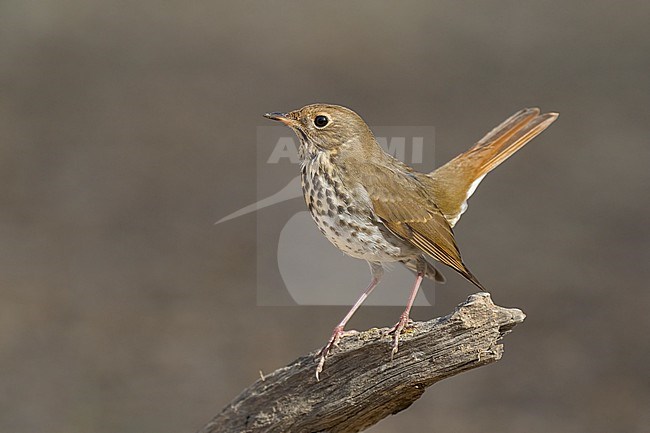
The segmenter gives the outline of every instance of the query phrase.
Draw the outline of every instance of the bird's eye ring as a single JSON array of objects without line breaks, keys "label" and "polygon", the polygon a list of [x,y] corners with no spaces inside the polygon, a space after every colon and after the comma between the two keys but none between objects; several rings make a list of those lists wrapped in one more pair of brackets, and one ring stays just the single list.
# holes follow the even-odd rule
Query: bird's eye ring
[{"label": "bird's eye ring", "polygon": [[314,125],[319,128],[323,128],[324,127],[328,124],[329,120],[327,116],[323,115],[317,115],[314,119]]}]

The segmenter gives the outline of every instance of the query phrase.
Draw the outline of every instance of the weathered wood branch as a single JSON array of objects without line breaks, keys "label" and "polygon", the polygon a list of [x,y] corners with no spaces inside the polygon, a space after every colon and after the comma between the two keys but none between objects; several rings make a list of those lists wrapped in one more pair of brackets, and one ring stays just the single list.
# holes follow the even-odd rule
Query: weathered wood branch
[{"label": "weathered wood branch", "polygon": [[375,328],[342,339],[339,347],[327,358],[320,382],[315,379],[318,352],[313,352],[257,381],[244,391],[206,425],[201,429],[199,433],[244,432],[355,432],[363,430],[384,418],[407,408],[424,393],[425,388],[443,379],[500,360],[504,347],[497,342],[516,325],[524,320],[525,314],[517,309],[508,309],[494,305],[488,293],[478,293],[471,296],[450,315],[425,322],[416,322],[401,336],[399,351],[391,361],[390,356],[392,337]]}]

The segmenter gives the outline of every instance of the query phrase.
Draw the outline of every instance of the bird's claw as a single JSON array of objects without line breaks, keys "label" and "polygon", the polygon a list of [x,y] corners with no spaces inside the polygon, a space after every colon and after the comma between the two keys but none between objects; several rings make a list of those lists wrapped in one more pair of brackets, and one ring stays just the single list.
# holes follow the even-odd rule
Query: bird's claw
[{"label": "bird's claw", "polygon": [[394,355],[398,352],[399,340],[400,335],[403,330],[408,327],[412,326],[414,322],[406,315],[401,315],[400,320],[396,323],[394,327],[389,330],[386,334],[394,334],[393,341],[393,346],[391,352],[391,360],[393,360]]},{"label": "bird's claw", "polygon": [[334,330],[330,339],[320,352],[319,361],[316,370],[316,379],[320,381],[320,373],[322,372],[325,361],[326,356],[331,352],[334,347],[338,347],[338,344],[341,338],[344,337],[353,335],[358,334],[358,331],[352,330],[344,331],[342,326],[337,326]]}]

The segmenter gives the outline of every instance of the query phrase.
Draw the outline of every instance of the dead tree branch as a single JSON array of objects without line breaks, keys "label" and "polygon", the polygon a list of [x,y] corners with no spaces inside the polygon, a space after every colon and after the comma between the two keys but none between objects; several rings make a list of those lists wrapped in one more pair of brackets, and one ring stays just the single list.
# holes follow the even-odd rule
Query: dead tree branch
[{"label": "dead tree branch", "polygon": [[401,336],[399,350],[394,359],[390,360],[391,336],[384,335],[385,330],[375,328],[342,339],[339,348],[328,357],[320,381],[315,378],[317,351],[305,356],[257,381],[244,391],[206,425],[201,429],[199,433],[247,432],[358,432],[391,415],[407,408],[424,393],[425,388],[443,379],[500,360],[504,348],[498,341],[526,316],[519,309],[508,309],[494,305],[488,293],[479,293],[471,296],[450,315],[425,322],[417,322]]}]

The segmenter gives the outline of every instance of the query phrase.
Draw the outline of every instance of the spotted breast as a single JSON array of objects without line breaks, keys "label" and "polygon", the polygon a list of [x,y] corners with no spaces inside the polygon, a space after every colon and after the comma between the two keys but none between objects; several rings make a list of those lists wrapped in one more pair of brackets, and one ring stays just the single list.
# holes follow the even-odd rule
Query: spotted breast
[{"label": "spotted breast", "polygon": [[351,190],[345,186],[335,171],[336,167],[329,161],[329,156],[324,152],[318,152],[310,158],[303,160],[301,175],[302,190],[307,206],[314,221],[324,236],[339,249],[350,256],[370,261],[391,262],[400,261],[413,256],[414,250],[397,238],[376,218],[365,190]]}]

